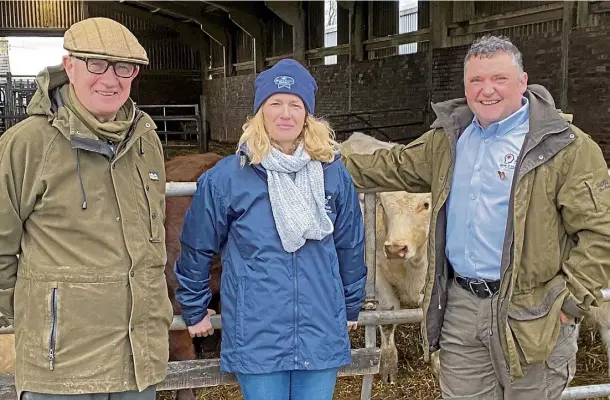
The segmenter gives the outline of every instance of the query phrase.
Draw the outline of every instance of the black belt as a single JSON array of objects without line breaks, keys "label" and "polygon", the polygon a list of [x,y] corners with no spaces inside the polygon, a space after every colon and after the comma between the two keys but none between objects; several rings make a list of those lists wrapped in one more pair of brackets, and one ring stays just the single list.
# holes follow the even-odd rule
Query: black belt
[{"label": "black belt", "polygon": [[464,289],[470,292],[481,299],[485,299],[493,296],[499,291],[500,287],[500,280],[494,281],[490,281],[477,278],[468,278],[456,275],[454,279],[457,284]]}]

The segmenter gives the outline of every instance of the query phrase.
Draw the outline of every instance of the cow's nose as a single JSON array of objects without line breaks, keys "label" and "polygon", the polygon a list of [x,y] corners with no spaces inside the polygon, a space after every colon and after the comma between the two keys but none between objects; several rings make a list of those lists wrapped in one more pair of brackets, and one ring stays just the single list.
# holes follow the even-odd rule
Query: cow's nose
[{"label": "cow's nose", "polygon": [[385,245],[385,249],[386,255],[389,258],[404,258],[408,255],[409,249],[407,245]]}]

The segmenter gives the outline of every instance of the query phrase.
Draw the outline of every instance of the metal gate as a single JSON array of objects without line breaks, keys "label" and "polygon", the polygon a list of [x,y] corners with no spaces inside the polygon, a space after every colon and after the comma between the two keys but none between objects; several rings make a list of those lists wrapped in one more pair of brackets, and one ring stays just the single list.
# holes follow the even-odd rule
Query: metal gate
[{"label": "metal gate", "polygon": [[36,81],[34,76],[18,75],[12,75],[10,72],[5,74],[0,74],[0,135],[9,128],[27,117],[26,109],[30,100],[37,88]]},{"label": "metal gate", "polygon": [[[178,105],[136,105],[142,110],[148,113],[158,126],[157,133],[161,140],[166,153],[172,150],[180,150],[191,149],[201,152],[206,152],[208,144],[208,131],[203,122],[199,104],[180,104]],[[27,117],[27,106],[37,89],[36,76],[14,75],[9,73],[0,75],[0,135],[11,127]]]}]

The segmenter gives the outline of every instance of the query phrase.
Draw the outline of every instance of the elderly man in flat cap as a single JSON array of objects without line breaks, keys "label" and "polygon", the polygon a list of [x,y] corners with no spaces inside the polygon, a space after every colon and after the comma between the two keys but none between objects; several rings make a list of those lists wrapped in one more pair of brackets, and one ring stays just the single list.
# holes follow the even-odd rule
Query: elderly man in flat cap
[{"label": "elderly man in flat cap", "polygon": [[141,66],[148,63],[146,52],[131,32],[117,22],[102,18],[91,18],[74,24],[64,35],[64,46],[68,53],[60,66],[46,68],[37,77],[38,89],[28,106],[28,118],[10,129],[0,139],[0,326],[12,324],[15,330],[16,356],[16,388],[19,399],[66,399],[71,394],[70,399],[154,399],[156,386],[166,375],[168,356],[168,331],[173,315],[165,281],[164,208],[165,176],[162,146],[150,117],[136,108],[130,97],[130,86]]}]

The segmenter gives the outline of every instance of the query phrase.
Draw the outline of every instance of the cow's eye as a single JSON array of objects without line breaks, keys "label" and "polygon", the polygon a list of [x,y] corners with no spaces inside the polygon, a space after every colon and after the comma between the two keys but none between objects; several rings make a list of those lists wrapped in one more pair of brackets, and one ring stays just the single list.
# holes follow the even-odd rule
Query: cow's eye
[{"label": "cow's eye", "polygon": [[425,209],[429,209],[429,203],[427,202],[426,201],[423,205]]}]

